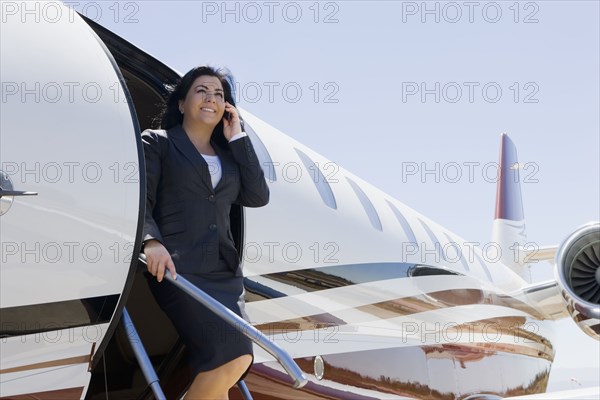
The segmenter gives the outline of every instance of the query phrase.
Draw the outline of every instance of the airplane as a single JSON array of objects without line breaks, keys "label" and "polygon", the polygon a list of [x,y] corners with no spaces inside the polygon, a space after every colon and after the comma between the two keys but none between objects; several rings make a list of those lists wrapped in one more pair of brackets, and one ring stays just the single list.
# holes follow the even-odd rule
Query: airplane
[{"label": "airplane", "polygon": [[[254,365],[245,382],[256,399],[380,399],[384,398],[489,399],[545,393],[555,352],[552,340],[554,320],[570,317],[582,331],[598,340],[600,336],[600,222],[587,223],[569,234],[559,246],[527,248],[515,145],[507,135],[501,135],[500,162],[492,251],[484,251],[349,172],[245,110],[240,111],[272,192],[269,206],[256,209],[232,208],[231,221],[245,276],[247,311],[253,326],[288,353],[305,374],[309,383],[296,390],[278,361],[257,346]],[[186,349],[150,294],[139,258],[145,202],[144,164],[140,133],[153,125],[158,107],[181,74],[122,38],[58,2],[35,2],[42,19],[23,11],[24,3],[6,2],[2,4],[1,46],[0,187],[0,399],[150,399],[153,395],[134,356],[128,333],[120,322],[126,307],[168,398],[181,398],[190,382],[185,360]],[[528,282],[528,265],[539,259],[555,262],[556,280],[539,283]],[[231,390],[232,399],[241,396],[237,389]]]}]

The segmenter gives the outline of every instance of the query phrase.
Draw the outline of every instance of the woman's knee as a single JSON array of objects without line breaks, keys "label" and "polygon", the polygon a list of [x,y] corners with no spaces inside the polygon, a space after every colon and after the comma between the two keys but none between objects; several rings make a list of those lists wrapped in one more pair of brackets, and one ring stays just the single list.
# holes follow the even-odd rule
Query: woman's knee
[{"label": "woman's knee", "polygon": [[198,382],[209,382],[216,384],[222,380],[223,384],[229,386],[234,384],[251,365],[253,358],[251,355],[243,355],[222,365],[212,370],[198,373],[194,379]]},{"label": "woman's knee", "polygon": [[246,354],[239,357],[231,361],[224,365],[227,369],[230,374],[235,374],[239,377],[249,368],[251,364],[253,359],[251,355]]}]

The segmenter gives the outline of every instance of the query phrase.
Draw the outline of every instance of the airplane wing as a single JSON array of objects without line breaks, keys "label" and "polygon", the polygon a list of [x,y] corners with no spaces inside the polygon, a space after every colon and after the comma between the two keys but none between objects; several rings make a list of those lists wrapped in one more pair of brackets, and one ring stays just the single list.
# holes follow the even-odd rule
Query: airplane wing
[{"label": "airplane wing", "polygon": [[569,315],[568,311],[564,303],[559,285],[556,280],[550,280],[526,286],[515,293],[511,293],[512,296],[530,304],[535,304],[539,312],[549,320],[556,320],[568,317]]},{"label": "airplane wing", "polygon": [[590,336],[598,339],[600,335],[600,308],[597,304],[600,300],[600,224],[596,222],[586,224],[575,231],[558,247],[550,246],[539,249],[532,257],[548,260],[554,253],[555,273],[556,279],[544,282],[528,285],[511,294],[512,295],[535,306],[548,320],[556,320],[570,315],[577,324],[580,329]]},{"label": "airplane wing", "polygon": [[534,249],[530,249],[522,248],[521,252],[522,251],[524,255],[525,262],[529,263],[533,263],[541,261],[547,261],[554,265],[554,260],[558,249],[558,245],[552,245],[550,246],[540,246]]}]

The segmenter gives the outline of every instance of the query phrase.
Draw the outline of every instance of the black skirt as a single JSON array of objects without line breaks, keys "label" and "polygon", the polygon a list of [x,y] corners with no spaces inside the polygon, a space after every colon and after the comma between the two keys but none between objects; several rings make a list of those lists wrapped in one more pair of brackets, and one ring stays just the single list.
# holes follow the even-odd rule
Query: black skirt
[{"label": "black skirt", "polygon": [[[151,274],[146,274],[150,288],[156,300],[161,308],[168,316],[187,348],[191,369],[194,376],[201,372],[212,370],[247,353],[253,357],[252,342],[239,331],[218,317],[212,312],[169,282],[164,280],[159,284]],[[227,267],[226,263],[220,262],[223,268],[208,275],[187,274],[179,274],[238,315],[248,321],[245,311],[243,277],[234,275]],[[243,379],[250,368],[239,378]]]}]

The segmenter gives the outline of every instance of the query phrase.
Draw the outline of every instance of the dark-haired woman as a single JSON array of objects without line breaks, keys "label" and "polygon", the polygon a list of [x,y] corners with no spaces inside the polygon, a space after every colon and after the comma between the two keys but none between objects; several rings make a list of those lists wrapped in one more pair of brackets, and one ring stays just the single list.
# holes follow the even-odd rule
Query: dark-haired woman
[{"label": "dark-haired woman", "polygon": [[187,348],[194,377],[185,399],[227,399],[229,389],[247,373],[253,360],[252,346],[250,341],[184,293],[167,283],[161,283],[167,268],[174,277],[179,273],[240,316],[244,317],[243,278],[230,227],[229,211],[232,203],[248,207],[258,207],[266,205],[269,199],[269,190],[252,144],[242,129],[240,118],[233,99],[231,77],[209,67],[197,67],[187,73],[172,92],[162,116],[161,130],[145,130],[142,135],[146,165],[147,198],[143,253],[147,256],[148,271],[157,278],[148,281],[158,303],[170,318]]}]

